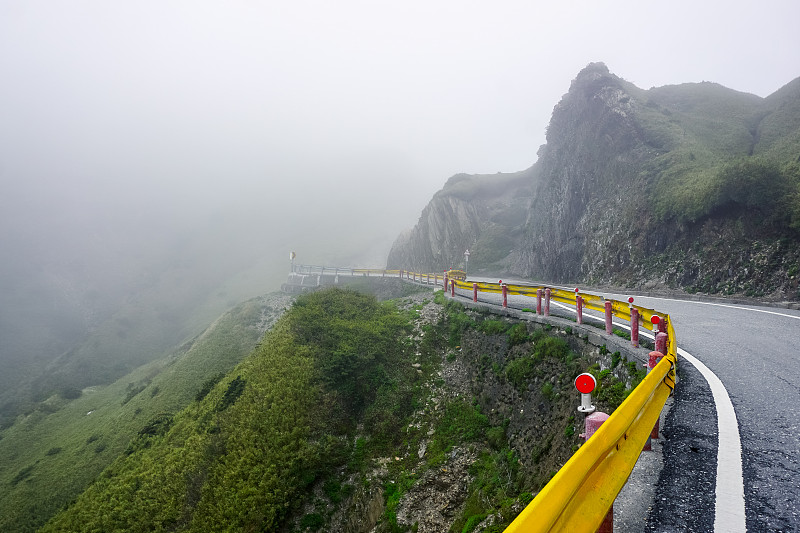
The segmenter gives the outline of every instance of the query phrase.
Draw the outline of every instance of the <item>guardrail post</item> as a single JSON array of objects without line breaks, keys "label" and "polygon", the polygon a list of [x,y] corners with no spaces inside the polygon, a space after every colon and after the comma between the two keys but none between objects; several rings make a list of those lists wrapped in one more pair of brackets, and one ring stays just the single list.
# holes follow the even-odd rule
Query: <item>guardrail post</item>
[{"label": "guardrail post", "polygon": [[577,324],[581,325],[582,323],[583,304],[583,300],[582,296],[578,295],[576,295],[576,306],[577,320]]},{"label": "guardrail post", "polygon": [[635,308],[631,308],[631,341],[634,348],[639,348],[639,311]]},{"label": "guardrail post", "polygon": [[[583,435],[586,442],[590,438],[605,421],[609,418],[609,414],[597,411],[585,417],[585,431]],[[596,531],[599,533],[613,533],[613,502],[606,516],[602,523]]]},{"label": "guardrail post", "polygon": [[476,302],[478,301],[477,294],[478,290],[477,292],[478,287],[477,283],[473,283],[473,301]]},{"label": "guardrail post", "polygon": [[501,287],[502,287],[503,307],[506,308],[508,307],[507,298],[508,292],[508,288],[506,284],[502,284]]},{"label": "guardrail post", "polygon": [[454,297],[455,295],[455,280],[450,280],[451,290],[451,297]]},{"label": "guardrail post", "polygon": [[542,289],[537,289],[537,298],[536,311],[537,315],[541,315],[542,313],[542,296],[543,292]]},{"label": "guardrail post", "polygon": [[546,287],[545,292],[544,314],[547,317],[551,316],[550,315],[550,307],[551,289]]},{"label": "guardrail post", "polygon": [[667,348],[666,348],[668,337],[667,333],[660,332],[656,334],[655,341],[655,351],[665,355]]},{"label": "guardrail post", "polygon": [[611,335],[613,332],[613,326],[612,322],[613,314],[613,305],[611,301],[605,301],[604,305],[605,309],[605,328],[606,334]]},{"label": "guardrail post", "polygon": [[[652,451],[652,445],[651,443],[652,439],[658,439],[659,434],[660,418],[657,419],[649,437],[642,451]],[[648,368],[647,373],[649,374],[659,362],[660,358],[664,357],[664,352],[654,351],[649,353]]]}]

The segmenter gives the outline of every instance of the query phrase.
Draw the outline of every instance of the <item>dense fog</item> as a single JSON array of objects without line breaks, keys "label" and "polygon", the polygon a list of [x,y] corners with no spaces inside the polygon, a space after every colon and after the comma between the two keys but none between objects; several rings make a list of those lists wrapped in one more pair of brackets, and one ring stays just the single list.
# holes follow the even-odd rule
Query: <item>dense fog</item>
[{"label": "dense fog", "polygon": [[[638,2],[574,2],[546,7],[530,2],[425,2],[390,5],[368,2],[38,2],[1,0],[0,5],[0,292],[0,389],[9,391],[12,384],[34,382],[34,397],[46,396],[60,387],[111,379],[134,364],[154,357],[196,334],[222,310],[241,300],[278,288],[288,269],[288,252],[297,251],[299,263],[382,267],[394,236],[413,224],[429,198],[454,172],[520,171],[534,163],[552,109],[578,71],[591,61],[604,61],[615,72],[642,87],[705,80],[765,96],[796,76],[800,50],[795,24],[800,10],[792,0],[771,3],[771,11],[744,1],[708,6],[683,1],[651,12]],[[68,376],[83,374],[84,380],[41,378],[40,369],[59,356],[59,364],[77,361]],[[92,364],[104,358],[121,361],[93,375]]]}]

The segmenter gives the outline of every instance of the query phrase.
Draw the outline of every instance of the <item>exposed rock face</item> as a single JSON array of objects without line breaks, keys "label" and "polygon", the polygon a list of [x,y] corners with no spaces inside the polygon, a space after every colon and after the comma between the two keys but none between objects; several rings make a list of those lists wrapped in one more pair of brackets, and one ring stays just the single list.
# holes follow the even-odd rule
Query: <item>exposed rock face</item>
[{"label": "exposed rock face", "polygon": [[[603,63],[592,63],[580,72],[554,110],[537,163],[523,173],[495,176],[454,176],[426,207],[416,227],[396,241],[388,260],[390,267],[432,271],[463,265],[463,251],[469,247],[471,272],[522,276],[550,281],[653,287],[681,287],[689,290],[798,298],[798,251],[787,243],[800,244],[800,158],[800,78],[765,99],[704,82],[642,90],[610,73]],[[726,253],[721,253],[719,238],[724,235]]]},{"label": "exposed rock face", "polygon": [[476,451],[456,447],[451,453],[445,466],[427,471],[422,477],[400,502],[397,513],[398,523],[417,524],[417,533],[436,533],[448,530],[460,513],[462,504],[469,494],[469,486],[472,479],[469,473],[469,467],[478,459]]},{"label": "exposed rock face", "polygon": [[533,202],[532,213],[525,237],[515,260],[515,270],[521,273],[536,273],[546,279],[561,280],[577,280],[592,274],[592,266],[603,251],[611,248],[617,251],[610,264],[600,268],[616,269],[627,261],[624,243],[634,239],[633,227],[626,227],[625,220],[632,218],[625,205],[632,196],[631,189],[642,185],[637,178],[637,171],[649,156],[633,118],[636,104],[619,79],[609,74],[603,64],[593,64],[582,71],[560,103],[555,107],[548,131],[547,144],[541,147],[538,168],[543,184]]},{"label": "exposed rock face", "polygon": [[506,260],[521,235],[521,229],[526,219],[535,183],[530,170],[511,174],[480,175],[474,176],[463,174],[452,176],[423,211],[418,223],[414,229],[400,236],[394,244],[387,260],[388,268],[401,268],[422,271],[441,271],[451,268],[464,268],[464,251],[470,249],[470,264],[485,268],[495,263]]}]

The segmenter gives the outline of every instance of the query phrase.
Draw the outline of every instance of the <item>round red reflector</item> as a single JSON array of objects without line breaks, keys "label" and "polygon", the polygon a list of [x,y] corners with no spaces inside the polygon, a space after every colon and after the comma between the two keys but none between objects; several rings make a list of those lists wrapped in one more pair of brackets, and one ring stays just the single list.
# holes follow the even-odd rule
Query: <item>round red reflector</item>
[{"label": "round red reflector", "polygon": [[583,373],[576,377],[575,382],[575,387],[580,393],[587,394],[591,393],[595,389],[596,385],[596,381],[593,375],[587,373]]},{"label": "round red reflector", "polygon": [[629,297],[628,300],[629,303],[633,303],[634,302],[634,298],[633,297]]},{"label": "round red reflector", "polygon": [[579,291],[579,288],[575,288],[574,291],[576,293],[580,292]]},{"label": "round red reflector", "polygon": [[656,325],[659,324],[660,320],[660,317],[656,315],[653,315],[651,318],[651,322]]}]

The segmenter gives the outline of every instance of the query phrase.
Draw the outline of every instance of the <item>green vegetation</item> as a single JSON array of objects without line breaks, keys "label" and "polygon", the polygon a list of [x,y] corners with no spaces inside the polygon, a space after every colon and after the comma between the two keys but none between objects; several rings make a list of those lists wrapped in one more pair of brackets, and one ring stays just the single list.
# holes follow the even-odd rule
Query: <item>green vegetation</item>
[{"label": "green vegetation", "polygon": [[613,328],[613,334],[617,336],[627,340],[631,340],[631,335],[629,331],[621,330],[617,328]]},{"label": "green vegetation", "polygon": [[[302,296],[279,324],[264,338],[259,348],[230,374],[207,391],[208,380],[189,406],[174,416],[162,414],[143,426],[128,448],[69,509],[52,520],[44,531],[102,529],[173,530],[274,529],[301,506],[308,486],[320,479],[331,501],[342,498],[342,482],[332,475],[335,469],[350,465],[361,469],[365,459],[388,447],[396,447],[400,429],[413,406],[415,374],[408,361],[401,338],[407,334],[408,322],[392,303],[380,304],[373,297],[346,290],[333,289]],[[306,513],[299,523],[314,530],[326,522],[323,513]],[[369,439],[353,440],[358,420],[369,428]],[[30,469],[19,474],[20,481],[32,474]]]},{"label": "green vegetation", "polygon": [[[507,363],[505,370],[506,377],[521,393],[525,388],[534,377],[545,378],[545,370],[541,363],[546,360],[551,359],[568,363],[574,363],[576,357],[565,340],[545,335],[541,330],[537,330],[530,338],[533,344],[533,348],[529,356],[514,359]],[[545,395],[550,396],[553,390],[549,388],[550,392]]]},{"label": "green vegetation", "polygon": [[477,405],[471,405],[463,401],[455,401],[445,405],[445,410],[436,427],[434,437],[429,447],[428,458],[429,465],[434,466],[443,462],[446,453],[450,451],[454,445],[462,443],[475,441],[483,438],[485,431],[489,425],[487,417],[481,413]]},{"label": "green vegetation", "polygon": [[485,334],[490,335],[497,335],[505,333],[509,329],[510,325],[508,322],[498,319],[485,319],[480,323],[479,327],[479,331]]},{"label": "green vegetation", "polygon": [[519,323],[514,325],[508,329],[508,339],[509,347],[511,347],[519,345],[529,341],[530,339],[527,328],[526,324],[522,323]]},{"label": "green vegetation", "polygon": [[783,142],[789,140],[800,141],[797,119],[800,114],[795,98],[790,97],[778,112],[777,108],[780,97],[776,96],[775,102],[766,101],[713,84],[685,84],[680,86],[664,87],[639,93],[640,98],[646,99],[646,104],[640,108],[638,116],[649,144],[660,151],[644,172],[656,177],[651,199],[656,215],[662,220],[693,222],[718,212],[740,208],[759,213],[765,225],[796,221],[797,194],[800,184],[796,170],[796,144]]},{"label": "green vegetation", "polygon": [[[38,453],[20,458],[4,476],[11,491],[42,485],[55,463],[95,457],[93,480],[78,482],[59,504],[64,510],[51,518],[42,531],[136,530],[213,531],[222,529],[251,530],[319,531],[332,527],[335,509],[351,509],[379,495],[386,503],[381,514],[374,514],[380,532],[405,532],[417,528],[398,519],[405,495],[418,499],[415,484],[437,470],[470,469],[469,493],[450,531],[502,531],[534,488],[538,490],[576,445],[575,427],[572,404],[565,412],[563,384],[588,364],[569,348],[575,337],[551,337],[542,328],[499,318],[446,301],[440,322],[424,323],[423,303],[378,302],[373,296],[336,288],[303,295],[245,359],[224,374],[213,367],[186,383],[165,379],[182,359],[160,367],[147,367],[114,386],[112,399],[82,413],[83,430],[61,444],[44,443]],[[513,387],[544,402],[556,422],[524,452],[532,458],[524,469],[508,438],[518,439],[518,426],[509,430],[513,418],[488,408],[484,391],[474,397],[449,395],[443,365],[451,365],[476,376],[472,386]],[[616,390],[611,371],[601,372],[610,400]],[[17,514],[15,530],[33,530],[30,513],[26,522]],[[180,382],[182,405],[166,402]],[[84,392],[74,403],[84,402],[97,393]],[[494,523],[487,528],[481,525],[491,514]],[[535,389],[528,386],[537,377],[542,378]],[[120,401],[141,387],[126,403]]]},{"label": "green vegetation", "polygon": [[466,330],[477,326],[476,321],[464,311],[464,307],[455,301],[447,299],[445,307],[446,321],[448,325],[449,339],[449,348],[455,348],[461,344],[461,339],[462,333]]},{"label": "green vegetation", "polygon": [[[0,531],[30,532],[35,530],[60,509],[76,498],[121,454],[140,438],[139,432],[160,414],[177,412],[194,401],[200,389],[210,380],[218,381],[256,345],[260,336],[256,326],[266,312],[259,300],[250,300],[241,304],[222,316],[200,336],[184,344],[173,356],[145,365],[109,386],[92,386],[68,402],[60,397],[47,399],[48,409],[36,408],[1,432],[0,453],[4,458],[0,465]],[[136,395],[130,392],[146,384]]]},{"label": "green vegetation", "polygon": [[[588,370],[597,379],[597,388],[593,394],[598,406],[604,410],[612,411],[618,407],[641,381],[646,376],[646,372],[640,363],[628,360],[615,351],[612,355],[612,367],[601,370],[598,364],[592,365]],[[616,377],[614,369],[618,368],[621,363],[624,368],[623,377],[626,373],[631,386],[626,387],[626,382]]]},{"label": "green vegetation", "polygon": [[450,528],[450,532],[471,532],[491,513],[497,513],[500,518],[499,523],[483,531],[502,532],[515,515],[509,508],[518,501],[530,501],[530,494],[520,494],[521,477],[518,457],[511,449],[504,448],[496,451],[482,451],[477,461],[470,466],[469,472],[473,479],[470,488],[470,492],[460,516]]}]

